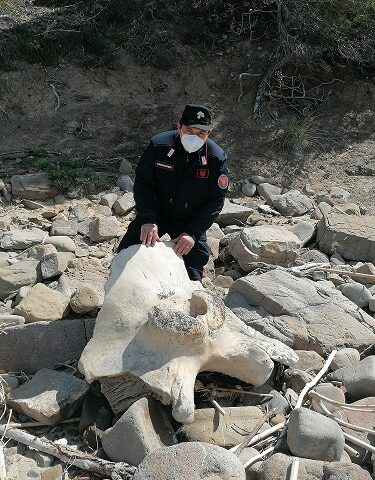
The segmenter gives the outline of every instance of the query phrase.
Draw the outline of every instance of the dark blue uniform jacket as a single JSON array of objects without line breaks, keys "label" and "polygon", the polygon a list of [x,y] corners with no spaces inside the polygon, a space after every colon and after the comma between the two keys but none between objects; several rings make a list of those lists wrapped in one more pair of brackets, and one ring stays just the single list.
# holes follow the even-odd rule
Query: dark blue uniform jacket
[{"label": "dark blue uniform jacket", "polygon": [[183,231],[195,238],[201,237],[212,224],[224,205],[224,198],[228,188],[227,181],[227,158],[225,152],[212,140],[208,139],[205,145],[197,152],[187,153],[182,146],[178,131],[166,131],[158,134],[152,138],[149,145],[141,157],[136,170],[136,177],[134,187],[134,197],[138,216],[143,217],[143,223],[157,223],[161,217],[166,223],[184,224]]}]

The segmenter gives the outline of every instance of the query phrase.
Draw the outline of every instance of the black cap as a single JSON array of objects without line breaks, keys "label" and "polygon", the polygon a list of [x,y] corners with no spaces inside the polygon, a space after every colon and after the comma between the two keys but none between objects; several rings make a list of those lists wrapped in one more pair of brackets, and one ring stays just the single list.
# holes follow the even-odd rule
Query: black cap
[{"label": "black cap", "polygon": [[197,128],[208,131],[213,128],[212,124],[211,115],[209,111],[205,106],[193,104],[189,104],[185,106],[180,122],[183,125]]}]

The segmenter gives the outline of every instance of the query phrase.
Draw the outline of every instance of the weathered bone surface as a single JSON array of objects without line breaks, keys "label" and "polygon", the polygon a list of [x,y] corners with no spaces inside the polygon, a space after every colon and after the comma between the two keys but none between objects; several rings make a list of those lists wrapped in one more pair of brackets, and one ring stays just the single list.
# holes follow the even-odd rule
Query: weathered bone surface
[{"label": "weathered bone surface", "polygon": [[85,348],[78,366],[89,382],[97,379],[101,381],[105,392],[116,411],[121,411],[124,405],[118,396],[142,396],[145,392],[150,391],[165,404],[172,404],[174,418],[182,423],[192,422],[194,415],[194,385],[197,374],[201,371],[216,371],[235,377],[254,385],[261,385],[268,379],[273,369],[273,359],[289,366],[298,360],[293,350],[276,340],[269,339],[246,325],[217,298],[204,290],[198,283],[189,281],[182,259],[175,254],[171,243],[159,243],[153,248],[137,245],[124,250],[113,260],[111,275],[107,283],[104,303],[97,319],[93,337]]}]

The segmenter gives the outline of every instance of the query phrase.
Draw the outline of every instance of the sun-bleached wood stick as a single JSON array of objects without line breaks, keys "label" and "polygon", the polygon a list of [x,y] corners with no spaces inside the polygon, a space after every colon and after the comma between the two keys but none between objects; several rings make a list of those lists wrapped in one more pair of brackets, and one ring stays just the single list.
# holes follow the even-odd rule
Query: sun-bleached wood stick
[{"label": "sun-bleached wood stick", "polygon": [[354,444],[360,446],[373,453],[375,453],[375,447],[366,442],[363,441],[345,432],[343,432],[345,438]]},{"label": "sun-bleached wood stick", "polygon": [[261,453],[260,454],[253,457],[246,462],[243,466],[246,469],[253,464],[257,462],[263,458],[265,456],[273,452],[275,448],[276,447],[272,446],[265,450]]},{"label": "sun-bleached wood stick", "polygon": [[370,412],[374,412],[375,410],[375,405],[348,405],[344,403],[336,401],[319,393],[314,390],[313,390],[309,392],[309,396],[314,396],[324,401],[333,405],[338,406],[342,409],[351,410],[351,411]]},{"label": "sun-bleached wood stick", "polygon": [[[282,422],[254,436],[247,445],[248,447],[252,446],[261,441],[269,437],[275,433],[283,428],[286,422]],[[234,453],[241,444],[239,444],[228,450]]]},{"label": "sun-bleached wood stick", "polygon": [[326,416],[336,421],[339,425],[356,431],[373,434],[375,435],[375,430],[367,428],[352,424],[334,416],[327,408],[324,404],[322,400],[319,400],[319,405],[324,412]]},{"label": "sun-bleached wood stick", "polygon": [[357,458],[360,456],[359,452],[357,451],[353,448],[352,447],[345,443],[344,448],[344,449],[348,454]]},{"label": "sun-bleached wood stick", "polygon": [[289,479],[290,480],[298,480],[299,465],[299,461],[300,461],[298,457],[293,457]]},{"label": "sun-bleached wood stick", "polygon": [[322,368],[318,373],[312,380],[311,382],[307,383],[301,392],[296,403],[295,409],[299,408],[303,405],[304,399],[309,390],[315,386],[320,380],[328,370],[333,360],[335,355],[337,352],[337,350],[333,350],[329,356],[326,362]]},{"label": "sun-bleached wood stick", "polygon": [[22,430],[10,429],[6,429],[6,425],[0,425],[0,434],[8,438],[27,446],[47,454],[54,456],[62,461],[86,471],[97,473],[113,480],[132,480],[136,467],[123,463],[115,463],[98,458],[92,455],[49,442],[43,440]]}]

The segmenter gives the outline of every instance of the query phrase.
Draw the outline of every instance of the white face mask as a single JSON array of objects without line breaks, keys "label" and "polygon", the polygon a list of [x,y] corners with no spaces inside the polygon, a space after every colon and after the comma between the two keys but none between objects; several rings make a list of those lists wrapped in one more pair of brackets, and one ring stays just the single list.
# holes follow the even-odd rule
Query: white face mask
[{"label": "white face mask", "polygon": [[195,152],[199,150],[204,145],[205,141],[198,136],[196,135],[181,134],[181,142],[185,150],[189,153]]}]

